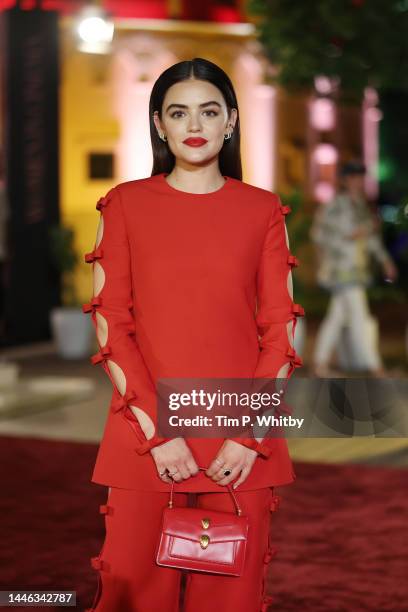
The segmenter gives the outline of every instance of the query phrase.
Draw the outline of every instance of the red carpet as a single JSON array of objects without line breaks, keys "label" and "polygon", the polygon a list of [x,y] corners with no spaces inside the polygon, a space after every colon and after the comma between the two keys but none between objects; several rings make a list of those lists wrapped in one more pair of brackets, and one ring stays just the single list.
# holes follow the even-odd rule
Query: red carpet
[{"label": "red carpet", "polygon": [[[274,539],[279,552],[270,565],[269,592],[275,599],[270,612],[396,612],[406,610],[408,598],[408,534],[408,470],[359,466],[330,466],[319,464],[296,463],[297,482],[293,485],[276,490],[282,497],[281,509],[272,514]],[[97,449],[95,445],[6,437],[0,438],[0,460],[2,469],[0,507],[1,513],[0,590],[45,589],[68,589],[77,591],[77,610],[81,611],[92,603],[96,585],[96,572],[89,566],[89,557],[98,555],[104,536],[103,517],[98,511],[99,504],[105,502],[105,489],[89,482]]]}]

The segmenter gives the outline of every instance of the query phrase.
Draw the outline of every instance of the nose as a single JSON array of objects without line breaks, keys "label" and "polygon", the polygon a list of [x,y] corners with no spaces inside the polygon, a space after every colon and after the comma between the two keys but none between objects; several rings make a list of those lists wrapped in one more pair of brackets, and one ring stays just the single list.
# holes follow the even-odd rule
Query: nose
[{"label": "nose", "polygon": [[192,113],[189,120],[188,125],[188,130],[194,132],[201,131],[201,124],[200,119],[198,114]]}]

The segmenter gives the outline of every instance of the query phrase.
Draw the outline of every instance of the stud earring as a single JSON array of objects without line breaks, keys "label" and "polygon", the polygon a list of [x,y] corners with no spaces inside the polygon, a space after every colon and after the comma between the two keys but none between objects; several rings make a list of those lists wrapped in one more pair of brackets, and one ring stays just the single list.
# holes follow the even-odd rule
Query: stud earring
[{"label": "stud earring", "polygon": [[165,142],[167,142],[167,136],[163,133],[158,136]]}]

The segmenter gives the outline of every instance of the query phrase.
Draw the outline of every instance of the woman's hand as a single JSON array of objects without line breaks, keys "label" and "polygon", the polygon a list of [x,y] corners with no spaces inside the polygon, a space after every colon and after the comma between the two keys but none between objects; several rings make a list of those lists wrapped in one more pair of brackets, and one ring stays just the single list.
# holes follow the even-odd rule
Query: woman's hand
[{"label": "woman's hand", "polygon": [[[189,448],[184,439],[179,437],[157,446],[150,449],[150,452],[155,462],[160,479],[165,482],[170,483],[173,481],[179,482],[192,476],[197,474],[199,470],[198,466]],[[169,473],[174,475],[171,477],[167,474]]]},{"label": "woman's hand", "polygon": [[396,281],[398,277],[398,270],[392,260],[387,260],[383,265],[383,270],[384,278],[389,281],[392,282]]},{"label": "woman's hand", "polygon": [[[218,485],[226,485],[237,478],[240,473],[238,480],[233,485],[234,489],[245,481],[252,469],[254,463],[258,454],[257,452],[231,440],[226,440],[216,456],[205,473],[213,479]],[[224,472],[228,468],[232,473],[228,476],[224,476]]]}]

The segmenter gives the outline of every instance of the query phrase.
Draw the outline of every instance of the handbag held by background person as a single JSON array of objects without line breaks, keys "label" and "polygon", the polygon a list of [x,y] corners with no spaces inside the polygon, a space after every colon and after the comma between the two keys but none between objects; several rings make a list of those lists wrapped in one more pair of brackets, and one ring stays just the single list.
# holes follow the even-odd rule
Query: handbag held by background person
[{"label": "handbag held by background person", "polygon": [[[169,505],[163,511],[161,530],[157,548],[156,561],[158,565],[190,570],[237,576],[242,574],[245,558],[249,526],[248,517],[243,515],[236,497],[230,486],[226,485],[236,507],[236,513],[197,508],[181,507],[173,507],[174,480],[171,484]],[[207,468],[198,468],[204,470]]]}]

